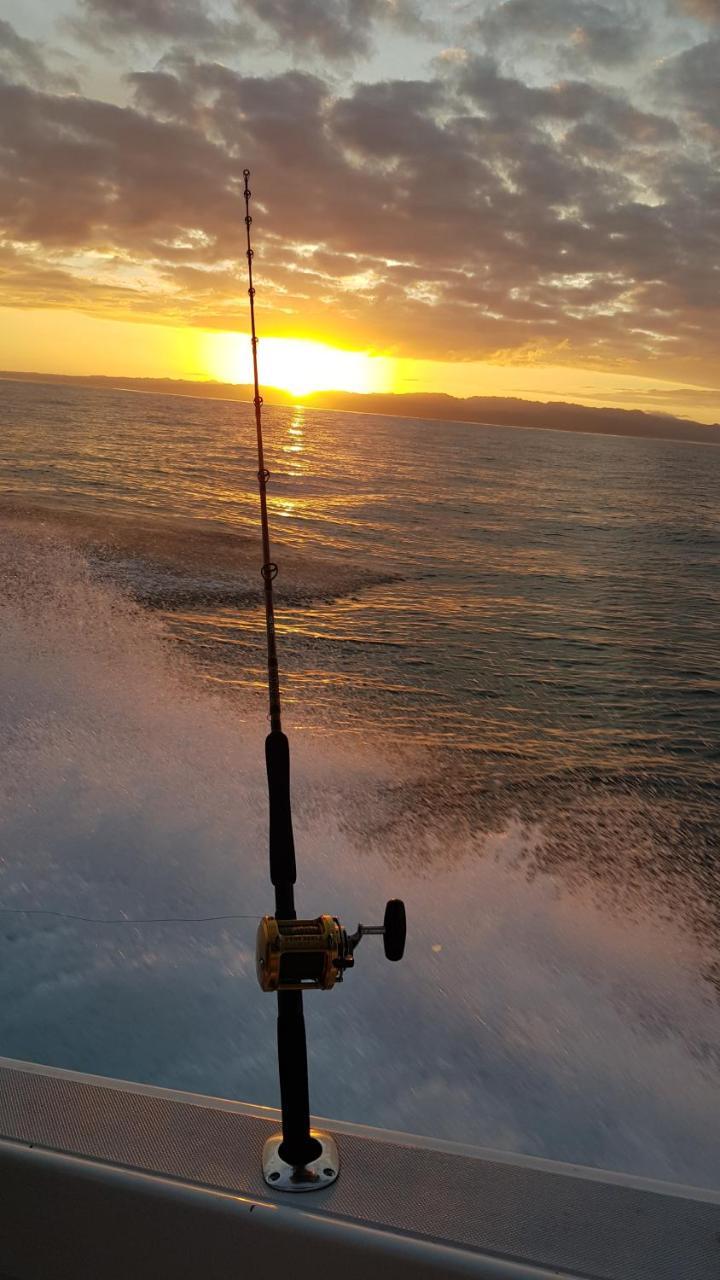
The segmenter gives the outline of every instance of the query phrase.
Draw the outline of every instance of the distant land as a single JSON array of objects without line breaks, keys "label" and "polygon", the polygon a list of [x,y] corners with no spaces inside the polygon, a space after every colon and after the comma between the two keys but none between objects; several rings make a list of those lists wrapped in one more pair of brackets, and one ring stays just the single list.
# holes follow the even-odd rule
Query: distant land
[{"label": "distant land", "polygon": [[[707,425],[666,414],[601,407],[588,407],[572,403],[530,401],[517,398],[477,396],[461,398],[435,393],[356,393],[341,391],[322,391],[299,397],[277,388],[265,387],[262,392],[266,403],[287,406],[299,404],[321,409],[427,419],[473,422],[486,425],[561,430],[574,433],[606,434],[638,438],[650,438],[720,445],[720,424]],[[0,380],[55,384],[99,389],[251,402],[253,394],[252,385],[190,380],[94,376],[77,376],[0,370]]]}]

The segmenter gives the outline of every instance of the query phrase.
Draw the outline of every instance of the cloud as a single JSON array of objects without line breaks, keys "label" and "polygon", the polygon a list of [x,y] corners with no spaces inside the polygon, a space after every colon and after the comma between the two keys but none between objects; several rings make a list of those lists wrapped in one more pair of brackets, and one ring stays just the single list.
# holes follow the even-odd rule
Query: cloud
[{"label": "cloud", "polygon": [[648,22],[635,5],[622,4],[613,7],[590,0],[526,0],[507,0],[495,6],[473,24],[491,50],[507,44],[532,43],[536,50],[538,42],[549,43],[564,42],[566,56],[571,60],[579,61],[585,59],[600,66],[613,67],[628,63],[636,57],[647,37]]},{"label": "cloud", "polygon": [[76,81],[70,76],[52,71],[48,66],[39,45],[19,35],[9,22],[0,18],[0,75],[12,80],[20,79],[39,86],[72,89],[77,87]]},{"label": "cloud", "polygon": [[645,372],[713,385],[719,380],[714,338],[720,316],[717,275],[720,195],[712,153],[710,106],[714,54],[709,42],[665,62],[658,72],[656,113],[635,103],[629,91],[580,76],[547,84],[505,71],[488,55],[442,60],[423,78],[347,84],[302,70],[248,76],[216,60],[175,50],[154,68],[129,75],[133,103],[115,104],[16,83],[0,85],[0,226],[10,253],[5,299],[24,306],[34,294],[46,305],[72,305],[223,329],[244,325],[242,169],[253,169],[259,301],[266,333],[302,333],[405,354],[462,359],[544,359]]},{"label": "cloud", "polygon": [[595,83],[576,80],[557,81],[546,87],[530,86],[516,77],[501,74],[497,63],[488,56],[465,59],[457,69],[457,83],[461,91],[493,116],[514,123],[526,122],[530,130],[541,121],[573,122],[592,121],[612,131],[618,141],[654,144],[678,138],[677,125],[669,118],[638,110],[620,91],[598,87]]},{"label": "cloud", "polygon": [[407,31],[423,32],[429,25],[416,10],[411,0],[232,0],[233,17],[227,5],[219,11],[197,0],[80,0],[83,17],[72,20],[72,30],[90,44],[112,37],[164,43],[173,46],[191,43],[197,49],[221,51],[229,59],[249,46],[264,43],[294,55],[317,56],[330,60],[353,58],[369,52],[372,46],[375,27],[382,23]]},{"label": "cloud", "polygon": [[396,10],[384,0],[242,0],[242,10],[253,14],[258,21],[270,30],[280,46],[296,51],[314,50],[330,59],[352,56],[370,52],[372,27],[378,18],[392,18]]},{"label": "cloud", "polygon": [[19,36],[9,22],[0,19],[0,65],[5,73],[13,73],[17,68],[30,82],[44,82],[47,74],[44,61],[35,45],[30,41]]},{"label": "cloud", "polygon": [[83,0],[83,8],[89,19],[97,23],[105,30],[119,35],[141,33],[178,39],[185,38],[202,38],[214,30],[213,23],[203,8],[192,0]]},{"label": "cloud", "polygon": [[44,308],[67,308],[92,309],[97,315],[136,317],[148,302],[140,290],[84,278],[47,260],[38,262],[32,253],[21,251],[7,244],[0,244],[0,289],[4,300],[15,307]]},{"label": "cloud", "polygon": [[714,136],[716,143],[720,138],[720,37],[696,45],[676,56],[666,60],[656,73],[655,83],[659,96],[671,96],[675,105],[685,112],[692,123]]},{"label": "cloud", "polygon": [[80,14],[68,20],[67,26],[83,42],[102,47],[103,43],[117,38],[169,44],[188,42],[206,50],[223,47],[243,46],[254,42],[254,34],[249,24],[219,16],[206,5],[194,0],[80,0]]},{"label": "cloud", "polygon": [[683,8],[692,15],[710,23],[716,22],[720,22],[720,0],[682,0]]}]

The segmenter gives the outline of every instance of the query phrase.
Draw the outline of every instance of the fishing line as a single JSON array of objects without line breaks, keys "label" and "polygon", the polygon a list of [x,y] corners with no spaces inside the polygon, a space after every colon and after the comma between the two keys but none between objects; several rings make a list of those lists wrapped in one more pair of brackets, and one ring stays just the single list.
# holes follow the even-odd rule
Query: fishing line
[{"label": "fishing line", "polygon": [[0,915],[44,916],[85,923],[104,925],[153,925],[176,924],[198,924],[247,920],[259,920],[260,914],[248,915],[235,914],[199,917],[160,917],[154,918],[110,917],[93,917],[46,909],[32,909],[0,907]]}]

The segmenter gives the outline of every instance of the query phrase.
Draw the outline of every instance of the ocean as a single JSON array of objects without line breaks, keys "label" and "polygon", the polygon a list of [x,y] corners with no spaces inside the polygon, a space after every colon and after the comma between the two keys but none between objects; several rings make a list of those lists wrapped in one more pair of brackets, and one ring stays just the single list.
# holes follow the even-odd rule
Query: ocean
[{"label": "ocean", "polygon": [[[301,407],[265,409],[285,728],[291,741],[300,912],[339,914],[349,926],[381,920],[386,897],[405,898],[410,926],[405,961],[390,967],[369,938],[342,987],[307,997],[312,1106],[316,1114],[698,1185],[720,1186],[720,800],[717,777],[720,754],[720,450],[700,445],[317,411]],[[2,381],[0,479],[0,1053],[10,1057],[276,1105],[274,1001],[261,994],[254,976],[255,917],[273,908],[268,875],[263,740],[267,728],[254,425],[249,404]],[[174,923],[101,925],[65,917],[183,917]]]}]

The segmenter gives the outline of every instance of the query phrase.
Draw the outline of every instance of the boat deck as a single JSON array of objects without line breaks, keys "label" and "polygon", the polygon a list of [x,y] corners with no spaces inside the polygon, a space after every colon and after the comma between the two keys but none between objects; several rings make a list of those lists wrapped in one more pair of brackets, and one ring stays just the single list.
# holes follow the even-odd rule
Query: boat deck
[{"label": "boat deck", "polygon": [[[316,1122],[336,1135],[341,1151],[341,1174],[335,1185],[309,1195],[289,1196],[271,1192],[261,1178],[262,1143],[279,1128],[276,1112],[231,1102],[92,1077],[0,1059],[0,1271],[14,1277],[109,1276],[228,1276],[227,1258],[235,1257],[234,1275],[244,1250],[248,1260],[260,1241],[268,1268],[247,1275],[270,1275],[273,1246],[295,1248],[293,1275],[317,1274],[317,1249],[348,1277],[379,1267],[380,1276],[469,1275],[496,1277],[564,1276],[616,1280],[713,1280],[720,1278],[720,1195],[536,1160],[502,1156],[354,1126]],[[191,1223],[206,1252],[198,1256],[187,1234]],[[105,1239],[101,1264],[96,1251]]]}]

